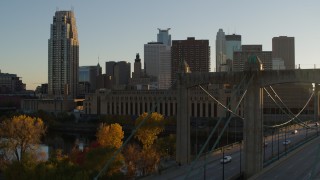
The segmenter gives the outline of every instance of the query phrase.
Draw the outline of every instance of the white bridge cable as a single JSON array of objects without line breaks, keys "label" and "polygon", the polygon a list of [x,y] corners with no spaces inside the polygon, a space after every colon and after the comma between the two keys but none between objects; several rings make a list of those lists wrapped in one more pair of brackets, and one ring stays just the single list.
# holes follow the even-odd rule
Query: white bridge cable
[{"label": "white bridge cable", "polygon": [[[221,122],[223,118],[221,117],[220,117],[217,123],[214,128],[211,132],[203,146],[200,151],[197,155],[195,160],[193,161],[191,166],[188,171],[188,172],[185,177],[186,180],[194,169],[194,165],[195,167],[196,163],[199,159],[204,150],[208,144],[210,140],[215,132],[217,128]],[[210,150],[209,153],[210,153],[214,150],[221,138],[224,132],[230,121],[232,116],[229,116],[229,117],[221,133],[213,146]],[[246,89],[242,96],[240,100],[240,102],[242,101],[246,93],[247,89],[253,78],[253,76],[252,76],[247,85],[245,89]],[[235,92],[237,92],[239,91],[242,84],[246,78],[246,76],[245,76],[240,83],[240,84],[237,88]],[[231,104],[232,101],[236,94],[237,93],[234,93],[229,103]],[[239,102],[237,106],[235,109],[235,111],[237,110],[240,104]],[[203,89],[200,85],[198,86],[202,89]],[[227,109],[228,108],[224,109],[227,110]],[[204,163],[207,164],[207,162]]]},{"label": "white bridge cable", "polygon": [[225,110],[229,111],[229,112],[237,117],[242,118],[240,119],[244,119],[244,118],[240,116],[231,110],[220,102],[206,90],[200,85],[198,86],[210,97],[216,102],[218,103],[218,105],[222,106]]},{"label": "white bridge cable", "polygon": [[[298,113],[299,114],[293,116],[295,117],[291,118],[292,117],[285,111],[284,110],[274,99],[265,87],[264,89],[267,93],[269,96],[273,101],[281,110],[284,113],[289,117],[292,119],[290,119],[287,121],[281,124],[271,126],[265,125],[263,126],[267,127],[274,128],[286,125],[287,124],[294,120],[295,120],[295,118],[301,114],[306,107],[310,101],[314,94],[314,92],[313,92],[308,100],[304,106]],[[307,127],[309,127],[308,125]]]},{"label": "white bridge cable", "polygon": [[[302,111],[298,114],[296,115],[294,115],[290,109],[286,105],[282,100],[280,97],[272,87],[273,86],[269,86],[271,90],[272,90],[275,95],[279,100],[283,106],[287,109],[287,111],[299,121],[300,121],[300,123],[310,128],[310,126],[301,120],[300,119],[298,116]],[[305,106],[303,109],[305,109],[306,105]],[[297,123],[300,125],[298,121]],[[313,96],[312,94],[311,97]],[[311,99],[310,97],[310,99],[309,102]],[[307,104],[309,103],[308,101]]]}]

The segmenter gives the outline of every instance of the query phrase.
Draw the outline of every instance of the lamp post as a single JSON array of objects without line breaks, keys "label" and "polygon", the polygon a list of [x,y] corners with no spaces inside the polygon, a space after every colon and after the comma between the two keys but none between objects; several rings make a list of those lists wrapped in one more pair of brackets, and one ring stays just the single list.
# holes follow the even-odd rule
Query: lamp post
[{"label": "lamp post", "polygon": [[280,149],[279,148],[280,148],[279,144],[280,146],[279,137],[279,127],[278,129],[278,161],[279,159],[279,153]]},{"label": "lamp post", "polygon": [[242,156],[241,152],[242,154],[242,139],[240,142],[240,177],[242,173],[242,168],[241,170],[242,166],[241,167],[242,164],[242,159],[241,154]]},{"label": "lamp post", "polygon": [[223,159],[222,163],[223,165],[222,172],[222,180],[224,180],[224,163],[225,165],[224,158],[224,147],[223,150],[223,154],[222,161]]}]

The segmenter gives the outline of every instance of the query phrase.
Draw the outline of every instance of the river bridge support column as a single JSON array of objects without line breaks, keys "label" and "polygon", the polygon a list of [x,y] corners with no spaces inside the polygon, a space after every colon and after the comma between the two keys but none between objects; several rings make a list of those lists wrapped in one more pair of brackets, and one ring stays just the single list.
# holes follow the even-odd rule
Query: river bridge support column
[{"label": "river bridge support column", "polygon": [[179,83],[177,90],[177,100],[178,102],[177,107],[178,105],[177,114],[177,120],[176,149],[176,160],[179,165],[188,164],[190,163],[191,157],[190,159],[191,154],[190,149],[190,118],[188,110],[188,90],[184,85]]},{"label": "river bridge support column", "polygon": [[245,101],[245,108],[246,110],[244,116],[245,116],[244,123],[244,174],[246,180],[263,169],[263,150],[262,152],[263,144],[263,89],[254,81],[257,79],[256,76],[252,83],[248,88]]}]

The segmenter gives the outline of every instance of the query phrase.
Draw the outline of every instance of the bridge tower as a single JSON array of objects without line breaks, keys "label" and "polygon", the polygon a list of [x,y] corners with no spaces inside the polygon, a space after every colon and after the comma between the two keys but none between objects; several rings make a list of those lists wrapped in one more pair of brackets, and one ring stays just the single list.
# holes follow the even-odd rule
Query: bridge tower
[{"label": "bridge tower", "polygon": [[244,142],[244,174],[245,178],[248,178],[255,174],[259,172],[263,169],[263,107],[263,88],[260,87],[259,78],[260,80],[259,74],[263,69],[263,65],[260,59],[257,56],[253,55],[248,57],[248,60],[245,65],[245,72],[248,76],[253,79],[251,83],[248,87],[246,97],[245,96],[244,109],[245,109],[244,116],[243,138]]}]

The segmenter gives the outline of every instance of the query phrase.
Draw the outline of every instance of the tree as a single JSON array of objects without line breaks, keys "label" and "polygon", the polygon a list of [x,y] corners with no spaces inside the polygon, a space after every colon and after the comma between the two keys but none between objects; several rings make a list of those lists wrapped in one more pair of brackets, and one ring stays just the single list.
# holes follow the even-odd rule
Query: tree
[{"label": "tree", "polygon": [[24,115],[20,115],[18,116],[14,116],[13,118],[2,121],[0,125],[0,139],[2,139],[0,143],[0,147],[4,148],[4,152],[9,152],[13,153],[19,163],[23,159],[25,154],[28,152],[30,153],[34,151],[36,146],[40,143],[41,136],[45,134],[46,129],[43,122],[40,118],[35,118]]},{"label": "tree", "polygon": [[122,140],[124,137],[124,133],[121,126],[117,123],[109,125],[102,123],[99,127],[96,136],[97,136],[97,140],[100,145],[104,147],[109,147],[118,149],[119,148],[120,148],[123,142]]},{"label": "tree", "polygon": [[124,150],[123,154],[125,158],[125,161],[127,170],[127,174],[126,174],[129,179],[130,177],[130,179],[135,177],[137,172],[139,171],[143,171],[141,169],[142,162],[141,155],[141,147],[136,144],[129,144]]},{"label": "tree", "polygon": [[[146,149],[150,148],[153,144],[156,139],[157,139],[158,134],[162,132],[164,129],[164,119],[162,115],[158,113],[155,112],[151,114],[151,115],[145,122],[137,131],[135,137],[136,138],[143,144],[143,148]],[[147,113],[144,113],[138,117],[136,121],[136,125],[137,127],[140,123],[140,122],[144,120],[148,115]]]}]

